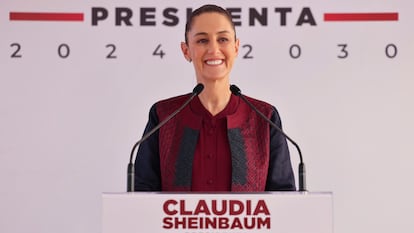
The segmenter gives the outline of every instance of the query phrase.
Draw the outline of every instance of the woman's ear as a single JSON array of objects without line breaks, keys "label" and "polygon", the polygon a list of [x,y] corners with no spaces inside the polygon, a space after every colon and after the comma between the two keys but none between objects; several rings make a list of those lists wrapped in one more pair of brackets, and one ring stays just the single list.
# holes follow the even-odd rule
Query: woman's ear
[{"label": "woman's ear", "polygon": [[240,41],[239,39],[236,39],[235,44],[235,51],[238,56],[239,49]]},{"label": "woman's ear", "polygon": [[186,60],[190,62],[192,61],[190,56],[189,51],[188,45],[184,42],[181,42],[181,49],[184,56]]}]

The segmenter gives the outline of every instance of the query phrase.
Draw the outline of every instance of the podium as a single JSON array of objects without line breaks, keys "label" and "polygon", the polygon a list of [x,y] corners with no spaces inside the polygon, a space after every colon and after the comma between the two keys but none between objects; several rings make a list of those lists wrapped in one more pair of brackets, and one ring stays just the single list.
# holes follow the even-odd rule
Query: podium
[{"label": "podium", "polygon": [[333,233],[333,202],[332,193],[328,192],[313,193],[309,192],[274,192],[252,193],[194,193],[135,192],[131,193],[102,193],[102,233],[229,233],[260,233],[265,232],[270,233]]}]

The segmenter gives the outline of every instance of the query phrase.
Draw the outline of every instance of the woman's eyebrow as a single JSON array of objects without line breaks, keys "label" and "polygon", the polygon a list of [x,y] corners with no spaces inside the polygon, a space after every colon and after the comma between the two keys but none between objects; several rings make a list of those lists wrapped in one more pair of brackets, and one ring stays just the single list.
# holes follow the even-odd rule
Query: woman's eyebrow
[{"label": "woman's eyebrow", "polygon": [[[199,32],[193,35],[196,36],[204,36],[209,34],[206,32]],[[215,34],[226,34],[231,32],[227,30],[222,30],[224,31],[220,31]]]}]

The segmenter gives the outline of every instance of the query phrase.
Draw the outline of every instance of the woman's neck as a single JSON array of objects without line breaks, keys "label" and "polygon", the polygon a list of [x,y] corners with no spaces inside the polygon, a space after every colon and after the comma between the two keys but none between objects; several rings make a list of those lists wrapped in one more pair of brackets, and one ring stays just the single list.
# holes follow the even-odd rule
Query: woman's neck
[{"label": "woman's neck", "polygon": [[223,83],[213,82],[215,83],[203,83],[205,87],[201,94],[200,92],[199,98],[203,106],[214,116],[221,112],[227,105],[230,100],[231,95],[231,91],[229,89],[229,82]]}]

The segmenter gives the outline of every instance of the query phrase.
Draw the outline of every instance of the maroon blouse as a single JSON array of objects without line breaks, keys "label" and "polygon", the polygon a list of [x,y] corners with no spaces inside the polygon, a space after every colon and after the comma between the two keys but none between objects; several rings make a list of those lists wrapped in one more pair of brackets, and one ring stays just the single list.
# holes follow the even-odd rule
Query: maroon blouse
[{"label": "maroon blouse", "polygon": [[231,155],[229,143],[227,136],[227,121],[226,116],[232,114],[236,111],[238,103],[237,99],[232,94],[228,105],[218,114],[214,116],[203,106],[198,98],[196,98],[192,101],[190,106],[192,111],[196,114],[202,116],[202,127],[200,131],[193,162],[192,179],[191,191],[230,191],[231,189],[232,166],[231,161]]}]

